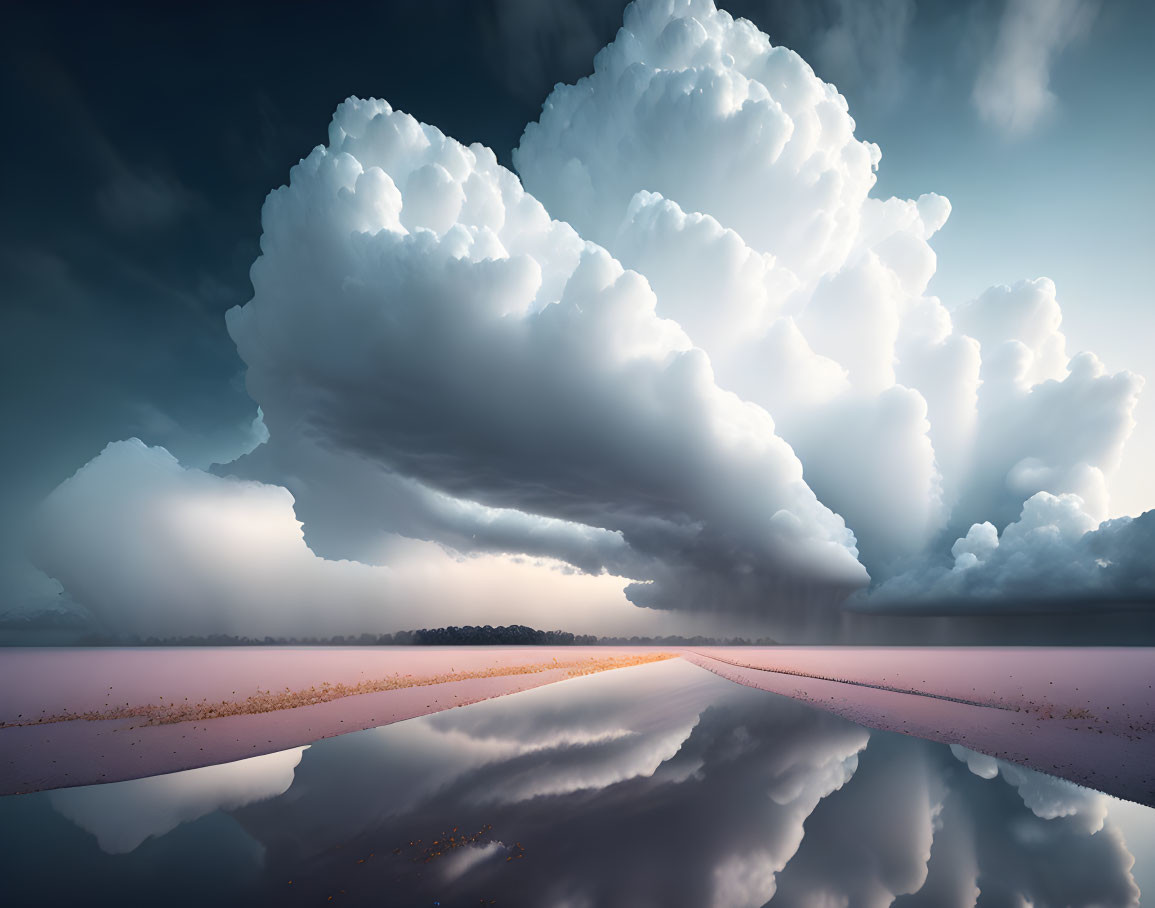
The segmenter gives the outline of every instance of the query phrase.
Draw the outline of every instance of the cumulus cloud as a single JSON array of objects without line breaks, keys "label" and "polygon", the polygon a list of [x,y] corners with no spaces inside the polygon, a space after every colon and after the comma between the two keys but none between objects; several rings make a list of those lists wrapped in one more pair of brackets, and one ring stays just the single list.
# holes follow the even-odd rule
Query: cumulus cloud
[{"label": "cumulus cloud", "polygon": [[1134,410],[1144,379],[1129,372],[1109,374],[1093,353],[1081,353],[1068,360],[1053,281],[1041,279],[993,288],[955,313],[959,325],[982,347],[981,386],[977,395],[977,426],[969,475],[964,479],[962,499],[951,528],[964,528],[975,521],[990,520],[1002,527],[1015,518],[1024,500],[1039,491],[1079,494],[1090,514],[1101,521],[1108,512],[1106,477],[1115,469],[1134,426]]},{"label": "cumulus cloud", "polygon": [[1078,494],[1099,520],[1107,514],[1106,482],[1133,427],[1132,413],[1143,380],[1128,373],[1110,374],[1091,353],[1068,357],[1055,286],[1045,278],[993,289],[953,311],[925,292],[937,262],[929,241],[950,215],[949,201],[930,193],[915,200],[869,198],[880,151],[856,138],[845,100],[796,55],[707,2],[652,3],[631,6],[616,40],[598,55],[593,75],[551,93],[538,122],[529,125],[513,158],[526,184],[548,207],[647,277],[657,294],[657,312],[676,321],[711,358],[720,383],[766,409],[803,464],[805,479],[823,503],[846,519],[871,578],[880,583],[927,557],[943,535],[987,519],[1002,527],[1014,520],[1026,499],[1040,491]]},{"label": "cumulus cloud", "polygon": [[310,548],[322,556],[337,559],[346,558],[372,564],[387,564],[397,536],[435,540],[458,551],[499,553],[516,552],[532,556],[556,557],[587,573],[624,573],[637,561],[620,533],[565,520],[527,514],[514,509],[490,507],[435,490],[415,479],[393,473],[355,453],[336,450],[304,435],[278,439],[277,444],[266,444],[234,462],[215,467],[216,474],[278,483],[288,489],[295,498],[294,511],[305,527]]},{"label": "cumulus cloud", "polygon": [[[896,908],[924,906],[991,904],[1058,904],[1132,907],[1138,904],[1139,891],[1131,872],[1134,859],[1118,829],[1106,817],[1106,797],[1044,775],[996,760],[1002,780],[987,772],[976,774],[953,761],[947,747],[925,745],[943,785],[925,883],[916,894],[896,900]],[[968,753],[955,753],[959,760],[974,765]]]},{"label": "cumulus cloud", "polygon": [[[874,736],[860,757],[856,779],[817,807],[809,819],[801,848],[780,877],[778,895],[772,904],[785,906],[844,905],[885,908],[899,896],[918,892],[927,880],[927,865],[936,831],[936,818],[941,805],[943,787],[933,758],[922,748],[888,735]],[[830,855],[838,855],[837,867],[831,867]]]},{"label": "cumulus cloud", "polygon": [[820,603],[866,581],[851,534],[803,481],[801,465],[763,410],[718,387],[708,358],[677,325],[656,315],[654,294],[644,279],[548,215],[486,148],[465,147],[379,101],[349,100],[337,111],[329,140],[294,169],[289,186],[270,194],[263,216],[262,255],[253,268],[254,299],[229,313],[229,329],[248,368],[247,387],[262,408],[272,447],[303,437],[459,500],[619,533],[631,550],[632,599],[656,607],[764,608],[769,596]]},{"label": "cumulus cloud", "polygon": [[983,779],[992,779],[1001,774],[1005,782],[1017,789],[1024,803],[1038,818],[1051,819],[1058,817],[1080,817],[1087,833],[1092,835],[1102,829],[1108,814],[1109,797],[1104,794],[1087,789],[1072,782],[978,753],[960,745],[950,745],[951,754],[967,765],[971,772]]},{"label": "cumulus cloud", "polygon": [[95,836],[101,849],[110,854],[123,854],[133,851],[148,838],[163,836],[178,826],[219,810],[229,810],[283,794],[293,783],[295,771],[307,746],[228,763],[122,782],[56,790],[48,795],[55,810]]},{"label": "cumulus cloud", "polygon": [[906,602],[930,602],[947,611],[996,607],[1000,610],[1086,608],[1093,601],[1102,604],[1129,605],[1147,604],[1155,599],[1155,570],[1149,557],[1155,546],[1155,510],[1135,518],[1125,517],[1099,523],[1085,511],[1084,501],[1075,494],[1054,495],[1040,491],[1025,502],[1019,519],[1000,532],[989,522],[975,524],[952,545],[953,566],[923,566],[889,579],[869,594],[863,607],[873,609],[903,608]]},{"label": "cumulus cloud", "polygon": [[806,823],[806,835],[798,852],[780,876],[773,906],[852,905],[905,908],[1005,904],[1136,905],[1139,893],[1130,871],[1134,859],[1108,816],[1108,797],[1064,781],[958,748],[875,733],[860,756],[854,779],[818,804]]},{"label": "cumulus cloud", "polygon": [[1096,0],[1007,0],[994,43],[979,68],[972,94],[973,103],[984,120],[1011,134],[1026,133],[1055,106],[1056,98],[1050,87],[1051,71],[1055,58],[1072,42],[1090,31],[1098,9]]},{"label": "cumulus cloud", "polygon": [[652,2],[631,5],[616,39],[595,57],[593,74],[571,86],[558,86],[546,101],[539,122],[530,124],[512,158],[526,185],[554,215],[572,223],[583,235],[612,249],[612,240],[635,193],[644,188],[674,200],[685,210],[711,215],[757,249],[771,249],[784,267],[796,271],[839,259],[850,247],[880,154],[878,147],[855,139],[845,100],[831,85],[822,82],[796,53],[772,44],[750,21],[733,18],[706,1],[683,4]]},{"label": "cumulus cloud", "polygon": [[607,625],[637,634],[648,626],[620,594],[624,581],[609,575],[595,577],[563,572],[558,565],[503,556],[455,557],[433,544],[394,539],[393,567],[321,559],[306,546],[290,493],[282,487],[218,476],[182,466],[166,451],[133,440],[113,444],[53,492],[41,507],[33,545],[36,562],[85,605],[102,626],[113,631],[162,636],[222,633],[251,636],[352,634],[461,623],[523,623],[553,627],[563,623],[579,632],[594,632]]},{"label": "cumulus cloud", "polygon": [[918,348],[900,329],[934,271],[934,256],[926,242],[945,220],[950,206],[938,196],[884,203],[867,198],[881,154],[876,146],[857,140],[845,100],[795,53],[773,45],[751,24],[701,2],[680,7],[655,3],[631,6],[619,37],[596,58],[594,74],[573,86],[559,86],[546,102],[540,122],[529,125],[513,158],[529,189],[539,195],[553,214],[563,217],[646,275],[657,291],[659,313],[676,320],[712,358],[721,383],[769,410],[782,435],[802,458],[807,483],[854,529],[865,564],[874,573],[887,562],[917,549],[942,522],[941,480],[934,456],[926,400],[917,389],[900,385],[897,374],[899,337]]},{"label": "cumulus cloud", "polygon": [[[407,574],[406,563],[458,565],[477,579],[514,556],[564,563],[649,608],[756,621],[774,634],[832,634],[843,598],[873,580],[869,603],[998,598],[1060,587],[1070,596],[1146,597],[1151,582],[1137,555],[1147,522],[1108,523],[1107,483],[1131,431],[1141,377],[1111,372],[1091,353],[1069,354],[1055,285],[1045,277],[991,288],[974,300],[950,306],[927,292],[938,262],[931,241],[950,215],[950,202],[931,192],[914,199],[871,198],[881,149],[858,139],[846,100],[799,56],[706,0],[641,0],[628,8],[616,38],[595,56],[592,75],[554,89],[512,155],[521,180],[481,145],[465,146],[381,101],[350,98],[335,111],[326,145],[316,147],[266,200],[251,300],[227,315],[261,417],[250,453],[195,478],[195,496],[253,510],[254,525],[271,526],[307,576],[340,573],[351,601],[388,610],[406,596],[369,594]],[[163,608],[208,612],[159,580],[151,562],[210,564],[192,516],[177,555],[140,547],[151,508],[120,473],[107,481],[127,501],[114,537],[130,541],[116,577],[70,541],[68,507],[91,507],[67,482],[48,509],[63,541],[44,545],[40,561],[82,605],[150,599],[131,615],[156,627]],[[1045,97],[1048,60],[1089,21],[1088,6],[1009,4],[996,68],[1023,98]],[[267,614],[266,558],[219,554],[231,611]],[[900,45],[910,7],[894,3],[874,29]],[[306,593],[288,591],[286,613],[314,622]],[[221,611],[210,619],[174,618],[170,626],[238,624]],[[86,516],[75,522],[101,544],[99,525]],[[446,599],[443,580],[414,600]],[[563,622],[572,626],[595,611],[579,608]]]}]

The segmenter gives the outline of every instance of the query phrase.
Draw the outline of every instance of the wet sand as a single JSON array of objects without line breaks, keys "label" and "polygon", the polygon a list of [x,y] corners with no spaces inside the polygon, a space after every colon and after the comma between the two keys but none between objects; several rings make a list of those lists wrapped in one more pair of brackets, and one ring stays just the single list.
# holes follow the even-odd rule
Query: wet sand
[{"label": "wet sand", "polygon": [[131,779],[205,766],[280,751],[339,734],[384,725],[588,674],[673,657],[666,650],[607,647],[511,648],[229,648],[34,650],[0,651],[0,795]]},{"label": "wet sand", "polygon": [[868,726],[963,746],[1155,807],[1155,649],[833,648],[810,647],[661,649],[640,647],[478,648],[227,648],[211,649],[37,649],[0,651],[0,795],[121,780],[198,767],[288,749],[330,736],[395,722],[563,680],[585,672],[612,669],[677,654],[732,681],[794,698]]},{"label": "wet sand", "polygon": [[1057,776],[1132,801],[1155,807],[1155,650],[1147,648],[776,648],[700,648],[682,653],[685,658],[735,682],[795,698],[867,726],[965,747]]}]

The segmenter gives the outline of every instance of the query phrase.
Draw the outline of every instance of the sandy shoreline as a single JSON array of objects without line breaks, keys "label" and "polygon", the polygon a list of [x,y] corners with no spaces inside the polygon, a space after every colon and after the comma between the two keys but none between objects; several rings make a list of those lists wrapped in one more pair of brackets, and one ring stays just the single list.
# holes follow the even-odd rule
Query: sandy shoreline
[{"label": "sandy shoreline", "polygon": [[781,648],[702,648],[682,653],[685,658],[732,681],[798,699],[866,726],[965,747],[1076,782],[1124,799],[1155,806],[1155,651],[1147,648],[968,648]]},{"label": "sandy shoreline", "polygon": [[[200,767],[276,752],[340,734],[388,724],[580,676],[674,656],[667,651],[601,647],[287,649],[235,649],[20,650],[0,653],[0,795],[124,780]],[[323,696],[335,687],[345,687],[336,697]]]},{"label": "sandy shoreline", "polygon": [[391,723],[559,681],[585,671],[608,670],[675,654],[733,681],[794,698],[868,726],[964,746],[1075,781],[1129,800],[1155,805],[1155,651],[1150,649],[874,648],[793,647],[668,649],[635,647],[391,648],[235,648],[209,649],[0,650],[0,794],[109,782],[199,767],[287,749],[334,735]]}]

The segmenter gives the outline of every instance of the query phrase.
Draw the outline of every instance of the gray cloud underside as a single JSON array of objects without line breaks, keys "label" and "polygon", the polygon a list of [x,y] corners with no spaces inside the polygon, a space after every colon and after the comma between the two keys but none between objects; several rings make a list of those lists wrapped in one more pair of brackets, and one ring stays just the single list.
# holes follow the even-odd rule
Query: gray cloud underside
[{"label": "gray cloud underside", "polygon": [[[590,578],[625,577],[631,602],[649,608],[756,620],[782,635],[836,628],[843,598],[873,581],[864,607],[929,611],[957,599],[1022,607],[1028,595],[1146,600],[1154,583],[1141,555],[1149,520],[1109,524],[1108,480],[1131,433],[1141,377],[1108,372],[1092,353],[1068,354],[1055,285],[1045,277],[997,287],[952,310],[926,290],[937,266],[931,240],[950,215],[950,202],[931,193],[910,200],[871,198],[881,149],[857,138],[846,100],[799,56],[704,0],[680,5],[644,0],[628,8],[618,36],[596,56],[592,76],[555,88],[513,155],[520,179],[479,144],[467,147],[381,101],[349,99],[336,110],[328,135],[266,200],[251,301],[228,312],[228,325],[268,432],[263,445],[211,475],[165,465],[169,480],[134,492],[124,466],[140,454],[116,447],[54,493],[38,544],[37,559],[78,603],[144,602],[157,588],[149,557],[183,574],[204,563],[191,521],[174,551],[142,554],[143,527],[170,510],[169,483],[214,502],[219,495],[274,521],[284,558],[351,590],[368,590],[363,571],[428,564],[429,543],[445,557],[510,554],[562,561]],[[218,563],[232,614],[212,613],[174,593],[119,617],[153,627],[257,626],[271,615],[262,541],[240,533]],[[905,4],[894,4],[877,24],[842,15],[850,29],[902,44]],[[1049,41],[1046,58],[1073,35],[1082,5],[1069,2]],[[121,577],[86,556],[70,525],[91,533]],[[321,627],[301,596],[284,620]],[[351,601],[393,608],[394,599],[356,592]],[[116,474],[103,499],[89,488],[106,470]],[[1050,499],[1063,502],[1063,519],[1040,516]]]},{"label": "gray cloud underside", "polygon": [[[265,207],[263,255],[253,268],[254,300],[230,314],[230,329],[247,364],[249,392],[261,403],[273,448],[351,455],[455,498],[621,534],[638,564],[657,563],[640,577],[654,584],[633,588],[631,596],[647,605],[762,608],[769,596],[832,598],[865,581],[851,535],[803,482],[801,466],[764,411],[717,387],[707,355],[693,348],[676,324],[658,319],[647,282],[556,221],[482,148],[467,149],[380,102],[349,101],[334,119],[332,146],[316,149]],[[731,585],[734,576],[751,578],[745,589]]]},{"label": "gray cloud underside", "polygon": [[1128,607],[1145,609],[1155,607],[1155,574],[1150,557],[1155,548],[1155,510],[1136,517],[1116,518],[1097,525],[1086,517],[1077,496],[1040,493],[1027,502],[1020,518],[999,534],[991,523],[977,524],[953,545],[954,565],[919,567],[890,579],[855,604],[865,610],[904,612],[912,609],[945,614],[984,611],[1054,611]]}]

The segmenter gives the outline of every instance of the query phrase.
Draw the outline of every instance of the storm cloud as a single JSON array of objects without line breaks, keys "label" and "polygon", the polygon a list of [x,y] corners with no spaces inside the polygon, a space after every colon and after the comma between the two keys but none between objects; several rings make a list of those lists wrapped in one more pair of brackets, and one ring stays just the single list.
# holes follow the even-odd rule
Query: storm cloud
[{"label": "storm cloud", "polygon": [[[651,606],[678,608],[686,572],[698,607],[751,608],[775,594],[787,599],[834,597],[866,581],[851,534],[803,482],[801,465],[764,410],[717,386],[709,360],[674,322],[657,317],[653,292],[645,280],[550,216],[485,149],[464,147],[383,102],[350,100],[336,113],[329,147],[316,149],[265,204],[263,254],[253,268],[254,299],[229,315],[230,330],[248,367],[247,387],[263,409],[272,448],[301,435],[447,494],[485,505],[619,533],[635,555],[626,573],[653,584],[631,588],[631,596]],[[734,575],[749,577],[748,594],[728,581]]]},{"label": "storm cloud", "polygon": [[529,190],[539,194],[549,208],[645,275],[656,291],[658,312],[677,321],[710,357],[722,384],[765,408],[801,460],[808,485],[854,531],[863,561],[876,584],[924,559],[933,563],[936,547],[986,519],[1003,528],[1016,519],[1026,499],[1040,492],[1078,495],[1096,522],[1108,514],[1107,483],[1130,433],[1142,379],[1128,372],[1110,374],[1093,354],[1068,355],[1054,283],[1044,277],[993,288],[952,312],[926,290],[937,264],[930,241],[950,215],[949,201],[930,193],[913,200],[870,198],[881,153],[876,146],[858,140],[844,99],[795,54],[709,4],[649,4],[631,6],[618,38],[598,56],[592,76],[554,91],[513,156]]},{"label": "storm cloud", "polygon": [[111,445],[50,495],[40,510],[32,541],[34,561],[88,608],[100,630],[160,637],[225,633],[239,636],[360,634],[451,624],[519,623],[566,624],[588,634],[611,626],[624,633],[653,632],[653,624],[621,598],[621,578],[578,574],[555,562],[488,554],[466,559],[434,544],[394,537],[380,541],[392,564],[385,566],[320,558],[306,545],[290,492],[282,487],[218,476],[181,465],[169,452],[132,440]]},{"label": "storm cloud", "polygon": [[[753,622],[783,636],[837,627],[841,603],[901,601],[907,611],[1003,600],[1042,590],[1074,600],[1149,598],[1155,579],[1142,559],[1149,519],[1109,521],[1108,481],[1132,430],[1141,377],[1108,371],[1092,352],[1068,353],[1055,283],[1043,277],[995,287],[953,310],[927,290],[938,264],[932,241],[952,212],[945,197],[873,198],[881,148],[859,138],[845,98],[794,52],[707,1],[638,0],[585,79],[555,88],[513,152],[514,174],[484,145],[465,145],[381,100],[347,99],[335,112],[327,136],[266,199],[251,299],[226,318],[268,437],[251,452],[208,473],[188,470],[156,449],[144,458],[168,477],[162,484],[115,465],[142,453],[114,446],[48,498],[36,560],[74,599],[114,624],[152,628],[327,627],[422,613],[400,603],[444,601],[460,589],[439,575],[419,594],[394,579],[410,566],[459,565],[462,576],[503,559],[543,559],[540,577],[572,576],[606,604],[566,612],[567,627],[633,605],[684,615]],[[218,502],[252,533],[217,532],[190,506],[179,531],[149,535],[152,495],[166,501],[171,480],[211,512]],[[282,595],[258,533],[302,579]],[[1051,53],[1072,36],[1081,5],[1065,4],[1071,15],[1052,28]],[[158,563],[172,576],[211,576],[180,591],[159,578]],[[323,588],[345,603],[314,615]]]},{"label": "storm cloud", "polygon": [[923,607],[945,611],[1008,610],[1056,610],[1119,606],[1148,607],[1155,598],[1155,576],[1149,559],[1155,547],[1155,511],[1148,511],[1136,518],[1122,517],[1096,524],[1077,495],[1039,492],[1025,503],[1020,517],[1000,533],[990,521],[974,525],[951,546],[953,565],[925,565],[891,578],[876,588],[860,603],[865,610],[901,611],[912,603],[924,603]]}]

